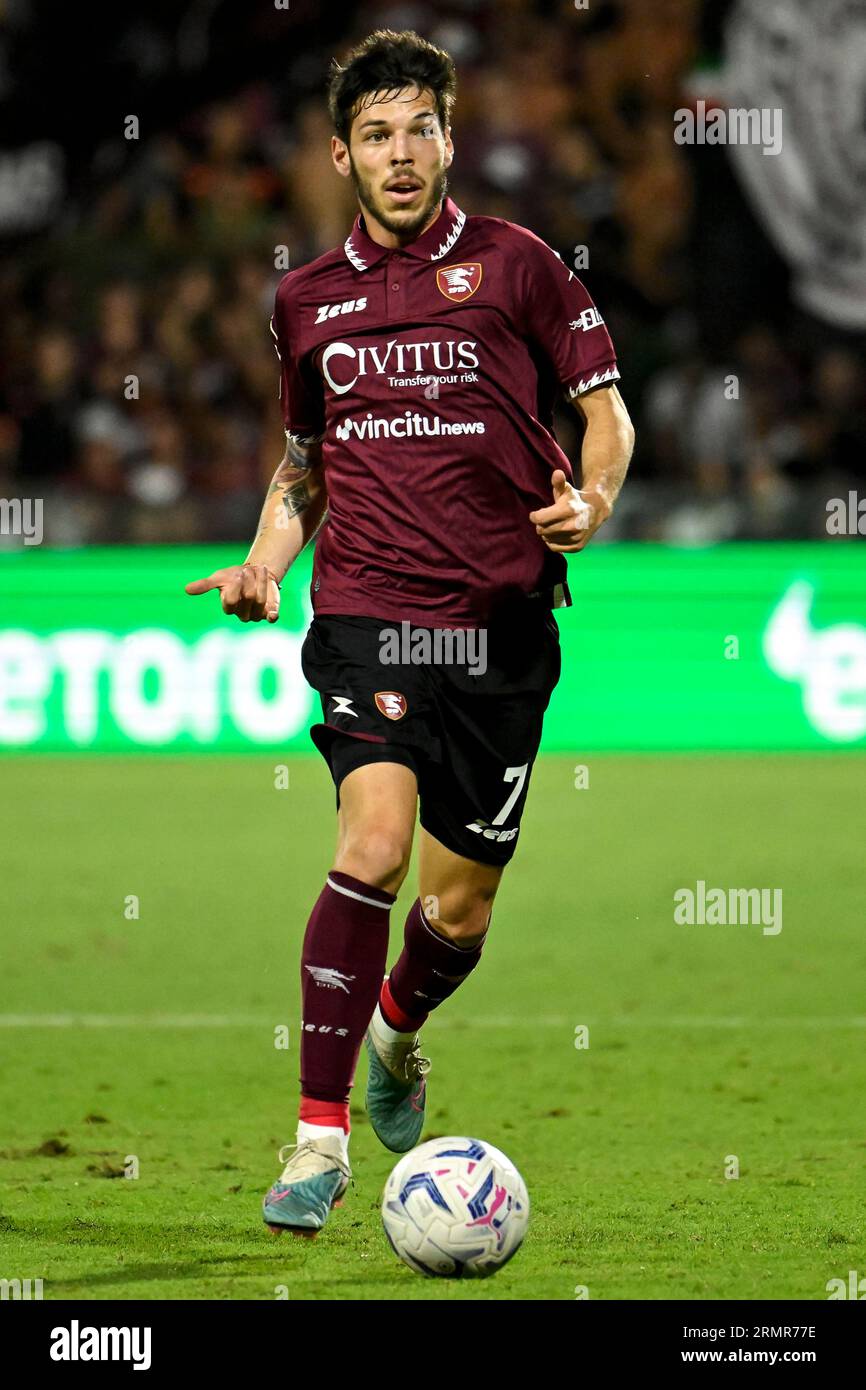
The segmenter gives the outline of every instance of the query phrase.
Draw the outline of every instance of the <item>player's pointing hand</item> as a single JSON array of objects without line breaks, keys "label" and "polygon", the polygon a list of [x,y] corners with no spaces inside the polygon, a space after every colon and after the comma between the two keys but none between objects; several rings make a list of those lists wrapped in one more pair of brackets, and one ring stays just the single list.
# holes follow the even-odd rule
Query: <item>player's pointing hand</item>
[{"label": "player's pointing hand", "polygon": [[569,483],[563,471],[557,468],[552,475],[553,505],[529,513],[529,520],[535,525],[537,533],[552,552],[570,553],[582,550],[609,515],[612,508],[606,498],[596,489],[578,490]]},{"label": "player's pointing hand", "polygon": [[247,564],[220,569],[205,578],[193,581],[185,586],[186,593],[195,596],[219,589],[223,611],[228,614],[235,614],[242,622],[267,620],[272,623],[277,622],[280,605],[280,590],[276,578],[266,566]]}]

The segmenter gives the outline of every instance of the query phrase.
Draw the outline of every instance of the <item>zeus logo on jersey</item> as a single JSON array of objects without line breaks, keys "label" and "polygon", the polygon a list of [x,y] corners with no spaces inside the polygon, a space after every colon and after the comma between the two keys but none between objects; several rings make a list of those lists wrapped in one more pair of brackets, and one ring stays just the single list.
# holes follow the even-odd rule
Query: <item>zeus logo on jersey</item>
[{"label": "zeus logo on jersey", "polygon": [[603,326],[604,321],[598,311],[595,307],[589,307],[582,312],[577,319],[570,322],[568,326],[572,330],[579,328],[583,331],[587,331],[598,326]]},{"label": "zeus logo on jersey", "polygon": [[[479,364],[475,341],[401,342],[393,338],[382,348],[374,346],[362,347],[339,341],[332,343],[324,350],[321,361],[321,370],[327,382],[338,396],[351,390],[360,377],[367,375],[400,375],[406,373],[446,372],[476,368]],[[340,359],[346,359],[345,372],[354,373],[344,380],[338,380],[333,373],[343,374],[337,364]]]},{"label": "zeus logo on jersey", "polygon": [[367,305],[367,297],[345,301],[341,304],[325,305],[318,307],[315,323],[319,324],[330,318],[334,318],[343,314],[364,310]]},{"label": "zeus logo on jersey", "polygon": [[394,419],[374,418],[371,412],[367,412],[366,418],[360,421],[349,418],[336,427],[336,437],[342,441],[348,440],[353,432],[358,439],[399,438],[426,436],[471,435],[485,433],[485,423],[480,421],[444,421],[438,416],[425,416],[407,409],[402,416]]}]

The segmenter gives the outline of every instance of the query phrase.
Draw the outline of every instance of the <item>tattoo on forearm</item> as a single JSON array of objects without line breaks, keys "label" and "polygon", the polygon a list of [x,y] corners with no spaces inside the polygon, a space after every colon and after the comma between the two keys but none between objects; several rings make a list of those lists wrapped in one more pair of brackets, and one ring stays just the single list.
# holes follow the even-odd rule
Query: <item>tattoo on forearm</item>
[{"label": "tattoo on forearm", "polygon": [[311,500],[307,482],[299,481],[291,485],[285,484],[279,485],[278,489],[280,492],[287,519],[299,515],[309,507]]},{"label": "tattoo on forearm", "polygon": [[283,491],[305,478],[309,472],[309,468],[293,466],[283,462],[278,469],[268,489],[268,497],[279,491]]},{"label": "tattoo on forearm", "polygon": [[315,459],[311,457],[314,451],[313,447],[296,444],[290,440],[287,445],[287,458],[280,464],[268,489],[266,500],[259,522],[256,537],[260,537],[268,529],[274,520],[271,499],[276,493],[283,505],[284,513],[276,522],[277,528],[281,530],[288,520],[300,515],[308,509],[312,501],[308,480]]}]

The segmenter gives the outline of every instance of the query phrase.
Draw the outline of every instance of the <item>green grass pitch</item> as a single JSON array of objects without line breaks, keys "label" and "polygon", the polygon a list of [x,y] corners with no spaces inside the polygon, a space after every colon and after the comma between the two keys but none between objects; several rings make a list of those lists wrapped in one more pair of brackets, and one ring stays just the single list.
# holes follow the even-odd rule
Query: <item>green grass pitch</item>
[{"label": "green grass pitch", "polygon": [[[364,1116],[365,1055],[352,1096],[354,1185],[317,1242],[271,1237],[260,1222],[260,1197],[278,1173],[275,1148],[294,1139],[299,1008],[298,957],[307,914],[332,859],[333,793],[324,766],[311,757],[291,761],[289,789],[274,788],[275,758],[15,758],[4,761],[0,837],[3,891],[0,1277],[43,1278],[45,1298],[572,1300],[583,1286],[591,1299],[826,1298],[826,1281],[866,1271],[863,1212],[866,1084],[861,760],[854,757],[591,757],[588,788],[574,788],[574,756],[538,762],[517,857],[505,877],[481,966],[424,1030],[432,1065],[427,1134],[475,1134],[502,1147],[525,1174],[533,1209],[522,1252],[494,1279],[475,1283],[424,1280],[394,1260],[379,1223],[379,1195],[394,1158],[378,1144]],[[701,879],[710,886],[782,888],[784,929],[674,924],[673,893]],[[392,962],[414,887],[410,878],[392,916]],[[289,1051],[274,1046],[278,1026],[289,1025]],[[589,1047],[575,1048],[577,1026],[589,1027]],[[138,896],[139,918],[124,915],[128,896]],[[121,1175],[134,1155],[138,1179]],[[733,1154],[740,1178],[725,1177]]]}]

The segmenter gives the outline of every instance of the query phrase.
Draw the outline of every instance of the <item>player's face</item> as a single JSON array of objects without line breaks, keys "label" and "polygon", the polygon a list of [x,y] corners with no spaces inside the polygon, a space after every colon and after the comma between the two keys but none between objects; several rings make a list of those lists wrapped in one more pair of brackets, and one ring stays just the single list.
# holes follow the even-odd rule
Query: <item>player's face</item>
[{"label": "player's face", "polygon": [[384,93],[362,107],[352,122],[349,147],[335,139],[333,153],[338,169],[352,177],[361,206],[386,232],[402,241],[414,240],[434,218],[446,190],[446,173],[454,154],[449,132],[442,132],[432,94],[408,87],[397,93]]}]

